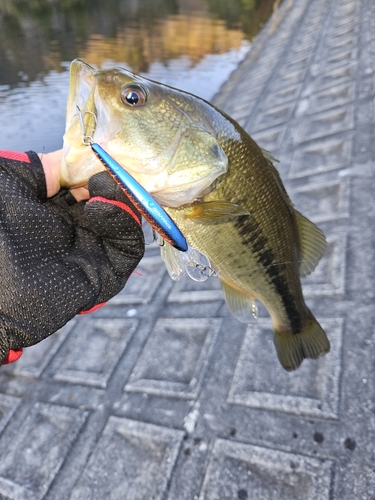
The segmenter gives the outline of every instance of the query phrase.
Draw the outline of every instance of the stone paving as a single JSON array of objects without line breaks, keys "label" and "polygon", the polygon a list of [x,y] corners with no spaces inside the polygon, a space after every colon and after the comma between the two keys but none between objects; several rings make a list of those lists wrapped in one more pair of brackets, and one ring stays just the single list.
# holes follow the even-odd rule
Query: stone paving
[{"label": "stone paving", "polygon": [[0,498],[15,500],[151,500],[287,500],[375,499],[375,376],[374,195],[375,2],[371,0],[286,0],[258,37],[250,53],[216,97],[215,103],[238,120],[260,145],[280,159],[279,169],[295,206],[319,225],[328,237],[328,250],[314,274],[303,282],[308,305],[326,329],[332,345],[331,353],[317,361],[306,360],[297,372],[285,373],[276,360],[269,317],[262,307],[257,325],[242,325],[228,314],[217,280],[211,278],[203,284],[187,280],[175,283],[167,276],[155,246],[150,246],[138,270],[143,276],[133,275],[123,292],[95,314],[75,319],[55,335],[27,351],[18,363],[0,369]]}]

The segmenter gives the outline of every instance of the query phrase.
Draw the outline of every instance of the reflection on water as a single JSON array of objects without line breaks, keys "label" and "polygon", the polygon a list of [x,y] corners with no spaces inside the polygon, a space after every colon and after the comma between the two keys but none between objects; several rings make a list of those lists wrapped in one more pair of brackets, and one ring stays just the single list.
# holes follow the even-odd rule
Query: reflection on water
[{"label": "reflection on water", "polygon": [[217,21],[203,16],[201,12],[193,12],[188,15],[177,15],[155,22],[151,30],[144,26],[136,26],[132,25],[122,27],[113,38],[97,34],[90,36],[85,47],[80,50],[80,57],[89,60],[95,60],[96,64],[101,65],[105,60],[124,61],[136,72],[148,72],[153,61],[164,63],[176,59],[183,55],[189,58],[192,67],[207,54],[222,54],[232,49],[239,49],[244,41],[244,34],[240,29],[227,30],[223,21]]},{"label": "reflection on water", "polygon": [[0,109],[2,116],[2,128],[0,148],[24,149],[29,148],[50,150],[61,146],[68,86],[68,67],[71,60],[79,56],[94,66],[103,67],[122,66],[151,78],[190,91],[208,99],[213,96],[248,50],[250,41],[272,12],[274,0],[105,0],[0,0]]}]

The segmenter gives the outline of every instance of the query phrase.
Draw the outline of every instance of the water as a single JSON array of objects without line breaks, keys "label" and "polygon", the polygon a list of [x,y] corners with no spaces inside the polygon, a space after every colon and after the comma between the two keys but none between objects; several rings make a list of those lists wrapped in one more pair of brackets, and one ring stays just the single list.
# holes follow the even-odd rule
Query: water
[{"label": "water", "polygon": [[51,151],[61,147],[65,124],[65,113],[69,79],[69,65],[71,60],[79,56],[98,68],[124,67],[152,79],[183,89],[210,100],[250,49],[251,41],[272,12],[274,0],[105,0],[0,0],[0,104],[1,122],[0,149]]}]

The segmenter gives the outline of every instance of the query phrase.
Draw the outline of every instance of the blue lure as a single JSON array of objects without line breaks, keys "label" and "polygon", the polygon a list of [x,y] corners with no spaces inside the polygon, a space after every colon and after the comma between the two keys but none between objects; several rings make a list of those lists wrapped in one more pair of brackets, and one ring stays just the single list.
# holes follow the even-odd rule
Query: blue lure
[{"label": "blue lure", "polygon": [[185,238],[179,229],[163,208],[159,205],[153,197],[97,143],[90,141],[89,143],[93,151],[115,181],[141,214],[163,239],[178,250],[185,252],[189,249]]}]

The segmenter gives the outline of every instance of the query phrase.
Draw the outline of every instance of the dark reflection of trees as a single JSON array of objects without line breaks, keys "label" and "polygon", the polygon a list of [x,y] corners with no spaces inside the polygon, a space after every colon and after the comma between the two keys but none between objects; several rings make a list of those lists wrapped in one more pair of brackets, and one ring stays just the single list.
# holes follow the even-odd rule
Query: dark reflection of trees
[{"label": "dark reflection of trees", "polygon": [[[251,39],[259,30],[260,25],[266,21],[271,13],[274,0],[0,0],[0,84],[21,85],[41,77],[51,70],[62,71],[61,61],[70,61],[82,54],[94,35],[113,40],[120,36],[127,49],[126,54],[128,63],[137,71],[146,71],[150,62],[150,48],[146,57],[144,48],[150,40],[159,47],[163,46],[155,36],[147,36],[152,33],[163,36],[161,22],[172,15],[182,13],[186,14],[198,10],[217,19],[224,20],[228,28],[241,28]],[[170,54],[176,56],[175,51],[169,50],[167,45],[176,44],[173,39],[164,44],[166,53],[162,55],[161,60],[168,59]],[[133,34],[128,38],[124,38],[124,32]]]},{"label": "dark reflection of trees", "polygon": [[273,11],[274,5],[281,3],[280,0],[207,0],[210,12],[215,16],[225,21],[228,28],[240,27],[250,40],[259,32],[261,27],[266,23]]},{"label": "dark reflection of trees", "polygon": [[90,35],[95,34],[111,37],[115,37],[118,30],[129,24],[151,28],[158,19],[178,13],[178,0],[12,0],[0,0],[0,84],[16,85],[25,82],[34,80],[53,69],[61,71],[60,61],[69,61],[77,57],[80,48],[85,45]]}]

